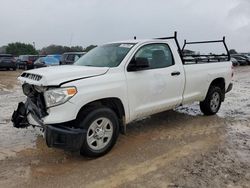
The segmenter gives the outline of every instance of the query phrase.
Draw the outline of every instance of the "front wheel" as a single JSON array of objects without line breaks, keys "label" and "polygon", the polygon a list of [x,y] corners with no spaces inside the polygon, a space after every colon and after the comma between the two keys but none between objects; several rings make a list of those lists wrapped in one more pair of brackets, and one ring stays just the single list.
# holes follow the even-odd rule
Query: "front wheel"
[{"label": "front wheel", "polygon": [[83,113],[80,122],[80,127],[84,129],[86,132],[84,141],[80,151],[80,154],[88,157],[99,157],[105,154],[110,151],[115,144],[119,134],[119,122],[117,116],[114,111],[108,108],[104,107],[100,107],[98,108],[93,110],[87,113]]},{"label": "front wheel", "polygon": [[211,86],[204,101],[200,102],[200,108],[202,112],[206,115],[213,115],[217,113],[219,111],[221,104],[223,96],[223,94],[221,88],[215,86]]}]

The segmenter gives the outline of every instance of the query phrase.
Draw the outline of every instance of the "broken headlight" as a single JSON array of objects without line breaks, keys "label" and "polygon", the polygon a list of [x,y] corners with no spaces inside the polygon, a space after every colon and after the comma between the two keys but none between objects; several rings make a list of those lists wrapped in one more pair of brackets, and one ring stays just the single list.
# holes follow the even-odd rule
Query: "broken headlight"
[{"label": "broken headlight", "polygon": [[35,85],[34,87],[37,92],[42,93],[46,91],[47,89],[47,87],[41,86],[37,86]]},{"label": "broken headlight", "polygon": [[22,86],[23,92],[27,97],[31,97],[31,98],[35,96],[36,91],[35,91],[33,86],[27,83],[24,83]]},{"label": "broken headlight", "polygon": [[66,88],[61,88],[51,89],[44,92],[44,96],[46,104],[47,107],[51,107],[55,106],[60,105],[66,102],[71,98],[77,93],[77,89],[74,87],[64,87]]}]

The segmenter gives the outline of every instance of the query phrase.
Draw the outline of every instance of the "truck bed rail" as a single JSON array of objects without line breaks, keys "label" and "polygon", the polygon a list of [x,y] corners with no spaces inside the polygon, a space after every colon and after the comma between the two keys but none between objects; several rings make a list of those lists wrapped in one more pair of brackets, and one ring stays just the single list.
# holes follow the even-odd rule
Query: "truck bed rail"
[{"label": "truck bed rail", "polygon": [[[167,37],[162,37],[156,38],[154,39],[166,40],[173,39],[175,42],[181,59],[183,64],[186,64],[186,62],[197,63],[206,63],[213,62],[230,61],[231,58],[230,55],[227,45],[226,46],[225,35],[222,40],[218,40],[202,41],[195,41],[187,42],[187,40],[184,40],[184,44],[182,48],[180,48],[180,44],[179,44],[177,36],[177,32],[175,30],[174,35],[175,36]],[[211,54],[207,55],[191,54],[185,54],[185,49],[186,45],[199,44],[204,44],[207,43],[223,43],[224,46],[226,50],[226,54]]]},{"label": "truck bed rail", "polygon": [[[187,42],[187,40],[184,40],[184,44],[182,48],[182,55],[184,63],[187,62],[196,62],[194,63],[203,62],[215,62],[226,61],[230,61],[231,58],[230,55],[228,48],[225,41],[225,35],[222,40],[218,40],[204,41],[199,41]],[[185,49],[186,45],[199,44],[206,44],[209,43],[223,43],[224,46],[226,50],[227,54],[219,54],[221,55],[215,54],[206,55],[192,54],[185,54]]]}]

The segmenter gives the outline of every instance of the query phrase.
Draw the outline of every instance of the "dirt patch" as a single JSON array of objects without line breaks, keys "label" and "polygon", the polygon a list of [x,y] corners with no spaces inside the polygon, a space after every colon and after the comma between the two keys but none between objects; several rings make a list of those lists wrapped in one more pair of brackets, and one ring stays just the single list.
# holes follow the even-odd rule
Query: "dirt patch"
[{"label": "dirt patch", "polygon": [[[18,130],[11,127],[10,118],[11,114],[18,102],[24,99],[20,86],[15,80],[19,72],[0,71],[0,88],[4,87],[9,90],[0,89],[0,187],[94,187],[249,187],[250,183],[250,98],[249,77],[250,67],[245,66],[235,69],[234,86],[233,92],[228,93],[220,111],[216,116],[203,116],[197,103],[181,107],[174,110],[158,114],[130,124],[126,135],[120,135],[118,142],[111,152],[103,157],[93,160],[81,157],[76,153],[70,153],[47,147],[40,131],[31,128],[24,130]],[[12,87],[5,87],[8,83],[12,83]]]},{"label": "dirt patch", "polygon": [[18,84],[17,82],[17,78],[21,73],[21,71],[6,71],[0,70],[0,90],[2,94],[3,92],[1,91],[10,91]]}]

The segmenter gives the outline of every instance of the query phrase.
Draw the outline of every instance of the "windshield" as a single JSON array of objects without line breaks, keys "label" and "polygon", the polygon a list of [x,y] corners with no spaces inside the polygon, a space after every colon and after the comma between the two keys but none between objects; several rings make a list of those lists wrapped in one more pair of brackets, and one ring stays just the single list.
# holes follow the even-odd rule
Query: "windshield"
[{"label": "windshield", "polygon": [[39,58],[33,63],[39,63],[43,62],[43,57]]},{"label": "windshield", "polygon": [[115,43],[111,44],[108,44],[94,48],[94,49],[87,53],[74,63],[76,65],[86,66],[101,67],[117,67],[121,62],[130,50],[135,44],[133,43]]}]

